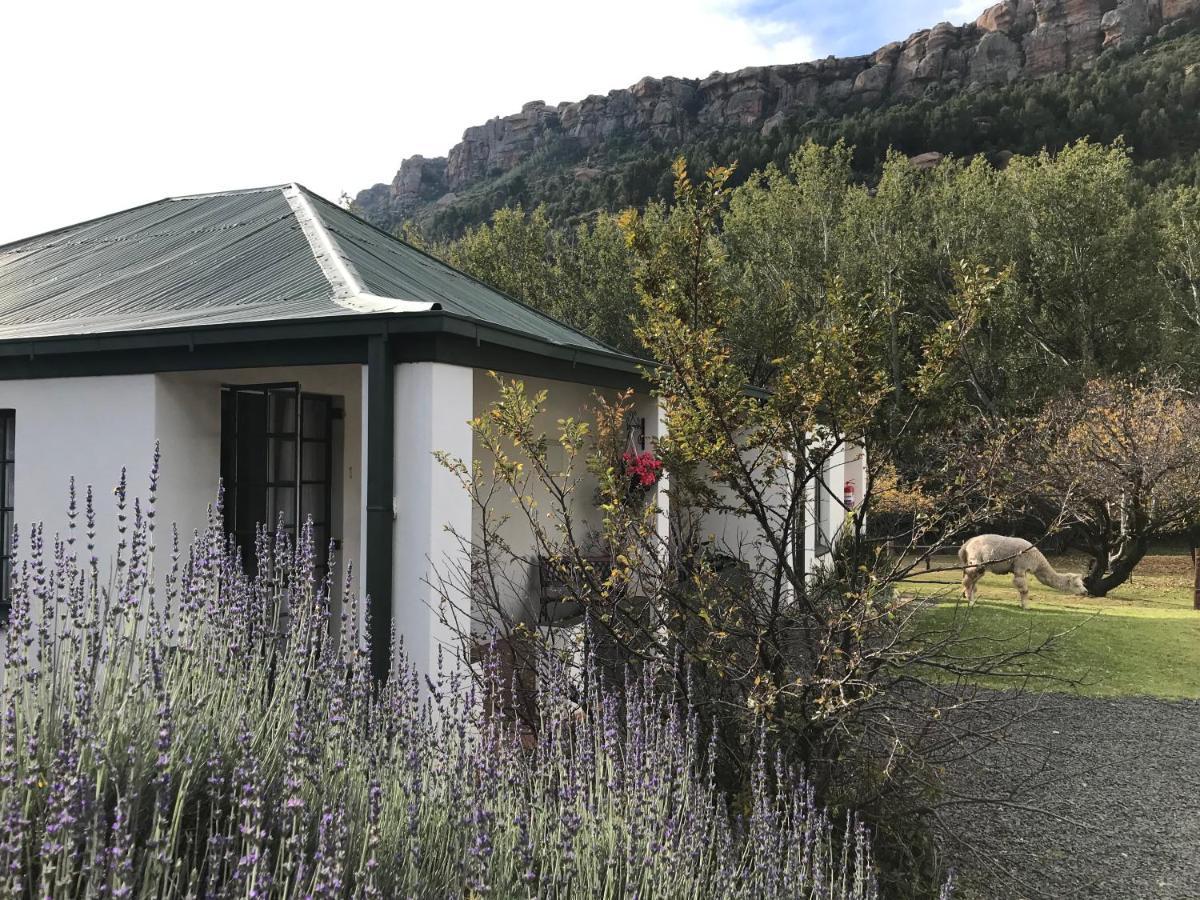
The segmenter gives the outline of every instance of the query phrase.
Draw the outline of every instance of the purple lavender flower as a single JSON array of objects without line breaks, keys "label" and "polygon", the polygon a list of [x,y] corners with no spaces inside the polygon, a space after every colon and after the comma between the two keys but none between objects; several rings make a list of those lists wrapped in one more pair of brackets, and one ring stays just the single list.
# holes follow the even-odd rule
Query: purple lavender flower
[{"label": "purple lavender flower", "polygon": [[475,679],[444,660],[433,674],[413,670],[396,638],[391,679],[374,684],[360,624],[367,619],[347,566],[340,614],[330,613],[331,576],[317,580],[310,525],[294,540],[281,529],[258,531],[253,576],[223,531],[220,495],[187,547],[173,529],[167,566],[156,566],[158,451],[146,497],[133,496],[124,472],[117,486],[117,546],[98,547],[93,489],[69,488],[67,537],[48,536],[36,526],[17,544],[0,692],[0,890],[3,896],[191,897],[660,896],[679,894],[741,898],[785,896],[870,900],[876,896],[868,835],[856,822],[836,834],[809,786],[772,753],[766,733],[757,735],[746,817],[735,816],[714,775],[717,734],[688,709],[674,672],[646,664],[611,685],[590,655],[582,676],[551,655],[535,663],[535,688],[485,662]]}]

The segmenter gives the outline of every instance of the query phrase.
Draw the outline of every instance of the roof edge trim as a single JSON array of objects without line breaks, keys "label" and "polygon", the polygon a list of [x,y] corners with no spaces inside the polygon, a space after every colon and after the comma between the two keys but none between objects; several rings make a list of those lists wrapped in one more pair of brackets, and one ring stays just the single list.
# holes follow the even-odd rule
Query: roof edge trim
[{"label": "roof edge trim", "polygon": [[334,302],[339,306],[353,312],[364,313],[405,313],[438,311],[442,309],[442,304],[435,302],[407,300],[384,297],[366,293],[360,293],[351,297],[341,298],[335,298]]}]

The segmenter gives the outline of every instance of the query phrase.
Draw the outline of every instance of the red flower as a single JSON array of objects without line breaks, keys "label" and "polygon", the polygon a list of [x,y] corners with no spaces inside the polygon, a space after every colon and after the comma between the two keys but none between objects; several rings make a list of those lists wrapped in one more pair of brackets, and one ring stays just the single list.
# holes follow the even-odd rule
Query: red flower
[{"label": "red flower", "polygon": [[659,480],[663,466],[661,461],[655,458],[650,451],[639,453],[628,451],[623,454],[622,459],[625,465],[625,474],[637,484],[645,488],[652,487]]}]

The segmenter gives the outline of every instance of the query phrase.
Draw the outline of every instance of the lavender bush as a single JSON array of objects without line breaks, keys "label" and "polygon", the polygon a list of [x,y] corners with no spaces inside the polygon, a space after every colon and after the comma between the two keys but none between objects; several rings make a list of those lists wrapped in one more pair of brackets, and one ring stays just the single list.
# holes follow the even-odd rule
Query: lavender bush
[{"label": "lavender bush", "polygon": [[260,534],[252,576],[225,542],[217,510],[186,552],[173,534],[165,570],[155,570],[154,476],[146,504],[128,500],[122,477],[115,564],[100,563],[91,492],[77,505],[72,484],[67,534],[50,538],[37,526],[18,544],[5,649],[0,730],[0,895],[7,897],[791,897],[857,900],[876,896],[866,840],[858,828],[834,829],[801,779],[777,770],[765,748],[759,750],[749,795],[731,800],[717,790],[695,719],[658,688],[653,672],[617,693],[550,668],[539,678],[539,739],[531,750],[511,723],[485,715],[473,681],[454,672],[420,679],[397,650],[396,675],[382,687],[372,684],[360,626],[360,608],[346,579],[340,629],[330,627],[330,584],[315,579],[311,542]]}]

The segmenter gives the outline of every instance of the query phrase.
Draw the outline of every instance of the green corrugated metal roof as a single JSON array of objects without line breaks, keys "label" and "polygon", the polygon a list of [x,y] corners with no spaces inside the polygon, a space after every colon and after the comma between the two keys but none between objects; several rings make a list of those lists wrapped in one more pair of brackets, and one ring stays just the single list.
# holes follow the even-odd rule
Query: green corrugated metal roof
[{"label": "green corrugated metal roof", "polygon": [[0,341],[340,317],[438,312],[513,331],[550,344],[613,356],[628,365],[630,358],[411,247],[296,184],[207,195],[166,199],[0,247]]}]

